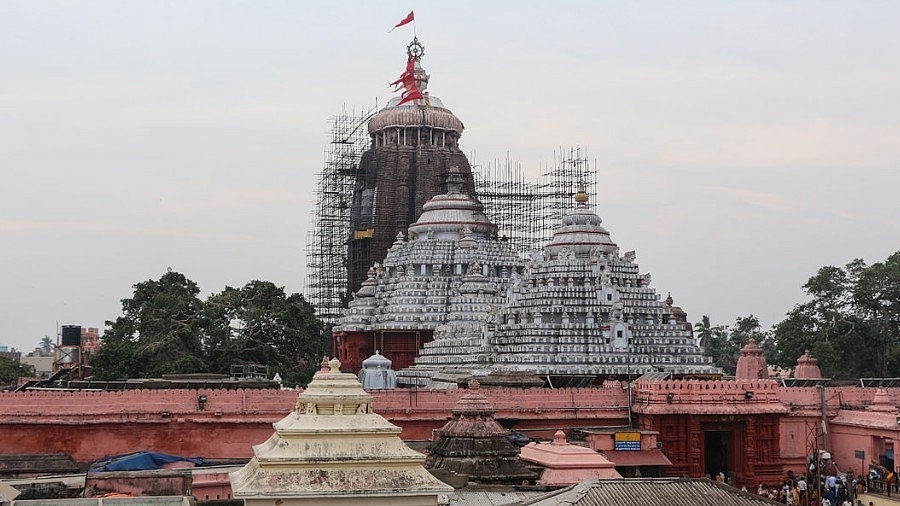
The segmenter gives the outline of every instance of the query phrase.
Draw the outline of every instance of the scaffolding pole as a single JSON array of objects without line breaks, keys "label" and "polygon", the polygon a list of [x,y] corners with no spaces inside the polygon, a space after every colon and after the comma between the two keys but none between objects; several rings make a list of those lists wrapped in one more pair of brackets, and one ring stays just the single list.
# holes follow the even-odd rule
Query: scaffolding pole
[{"label": "scaffolding pole", "polygon": [[516,251],[522,254],[534,249],[540,249],[549,242],[563,217],[574,208],[574,194],[581,189],[596,198],[597,172],[595,164],[590,161],[582,148],[575,146],[567,149],[560,149],[555,153],[553,165],[543,170],[536,180],[526,180],[519,164],[508,159],[494,162],[485,167],[476,166],[473,171],[475,176],[476,194],[484,205],[486,214],[498,228],[501,238],[505,238]]},{"label": "scaffolding pole", "polygon": [[[331,119],[330,144],[326,149],[323,170],[317,174],[316,207],[306,249],[307,275],[304,291],[307,299],[316,309],[317,317],[327,325],[336,324],[352,295],[348,291],[348,243],[351,232],[351,201],[357,181],[361,176],[359,165],[362,155],[371,145],[366,123],[378,109],[374,107],[368,110],[343,112]],[[485,214],[498,227],[501,240],[508,240],[512,248],[523,256],[530,250],[542,248],[551,238],[560,221],[574,206],[573,196],[581,188],[596,197],[597,169],[579,146],[561,150],[555,153],[553,165],[543,170],[536,180],[526,180],[519,164],[510,160],[496,161],[486,167],[473,167],[477,198],[484,204]]]},{"label": "scaffolding pole", "polygon": [[360,158],[370,145],[367,123],[378,107],[374,107],[367,110],[345,110],[332,118],[329,132],[330,142],[325,151],[323,170],[317,174],[316,206],[311,229],[308,234],[306,251],[307,275],[305,290],[307,299],[316,309],[317,317],[327,324],[335,323],[349,299],[347,292],[348,276],[347,266],[350,225],[351,201],[358,175]]}]

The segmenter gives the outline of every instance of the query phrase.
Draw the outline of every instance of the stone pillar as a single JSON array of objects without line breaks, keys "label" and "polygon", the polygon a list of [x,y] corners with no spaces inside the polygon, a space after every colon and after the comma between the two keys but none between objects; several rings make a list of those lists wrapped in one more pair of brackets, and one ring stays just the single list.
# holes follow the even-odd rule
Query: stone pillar
[{"label": "stone pillar", "polygon": [[702,448],[702,432],[699,420],[697,416],[686,415],[687,421],[687,428],[689,445],[688,449],[690,476],[704,476],[704,462]]},{"label": "stone pillar", "polygon": [[744,463],[744,472],[743,483],[747,485],[749,489],[753,484],[757,483],[755,468],[758,460],[757,449],[757,417],[750,415],[745,423],[744,438],[744,452],[745,456]]}]

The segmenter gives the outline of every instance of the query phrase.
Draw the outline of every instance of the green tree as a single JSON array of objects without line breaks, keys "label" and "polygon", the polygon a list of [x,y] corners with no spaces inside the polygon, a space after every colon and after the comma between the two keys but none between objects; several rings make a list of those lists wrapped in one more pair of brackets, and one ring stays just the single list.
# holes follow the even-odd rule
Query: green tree
[{"label": "green tree", "polygon": [[774,335],[777,345],[777,364],[787,367],[795,365],[797,359],[807,348],[818,360],[824,376],[838,378],[851,378],[881,376],[896,376],[900,366],[900,263],[900,251],[890,256],[886,261],[867,266],[863,260],[857,259],[843,267],[827,266],[820,269],[803,287],[810,298],[808,302],[795,306],[775,328]]},{"label": "green tree", "polygon": [[95,376],[101,379],[160,377],[165,374],[203,372],[209,369],[203,357],[201,342],[204,323],[202,316],[203,302],[197,297],[199,290],[197,284],[178,272],[169,271],[157,281],[150,280],[135,284],[133,297],[121,300],[123,314],[114,321],[107,321],[101,349],[90,358]]},{"label": "green tree", "polygon": [[268,366],[271,374],[278,373],[287,385],[306,384],[317,369],[325,348],[322,323],[315,317],[314,308],[299,294],[286,295],[283,288],[266,281],[250,281],[242,288],[227,287],[222,292],[208,297],[205,306],[205,315],[208,325],[204,348],[213,372],[228,373],[232,364],[255,363]]},{"label": "green tree", "polygon": [[711,325],[709,315],[704,315],[700,322],[696,323],[695,326],[704,355],[711,357],[714,364],[722,369],[727,374],[734,374],[736,363],[736,356],[737,350],[731,341],[727,325]]},{"label": "green tree", "polygon": [[41,340],[40,347],[43,353],[47,356],[53,349],[53,343],[52,339],[48,336],[44,336]]},{"label": "green tree", "polygon": [[17,384],[19,377],[33,377],[35,373],[33,366],[22,364],[15,360],[5,357],[0,357],[0,386],[14,386]]},{"label": "green tree", "polygon": [[774,359],[777,353],[777,349],[774,337],[771,332],[762,330],[760,324],[759,319],[755,316],[751,314],[746,317],[740,317],[736,319],[735,324],[732,328],[730,338],[736,347],[739,355],[740,349],[747,345],[751,339],[755,340],[759,346],[763,349],[767,362]]},{"label": "green tree", "polygon": [[704,347],[709,346],[714,332],[709,315],[703,315],[700,322],[697,322],[694,326],[695,338],[697,339],[699,346]]},{"label": "green tree", "polygon": [[704,315],[700,321],[694,325],[705,355],[712,357],[715,365],[721,368],[726,375],[735,375],[737,362],[740,355],[740,350],[753,338],[764,350],[767,358],[775,355],[775,343],[770,333],[762,331],[758,318],[751,314],[745,317],[737,317],[733,326],[723,325],[712,326],[708,315]]}]

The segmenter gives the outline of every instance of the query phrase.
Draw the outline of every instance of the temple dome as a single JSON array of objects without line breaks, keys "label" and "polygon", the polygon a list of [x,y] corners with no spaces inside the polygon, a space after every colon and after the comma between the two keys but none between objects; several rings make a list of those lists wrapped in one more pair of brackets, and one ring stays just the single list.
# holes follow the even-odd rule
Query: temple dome
[{"label": "temple dome", "polygon": [[618,246],[610,239],[609,232],[601,225],[602,219],[587,206],[587,193],[581,190],[575,196],[576,208],[561,220],[562,226],[554,232],[553,237],[544,249],[545,254],[550,258],[555,258],[566,249],[581,257],[588,257],[596,247],[605,252],[614,251]]},{"label": "temple dome", "polygon": [[443,107],[439,99],[427,95],[426,98],[409,102],[399,106],[393,105],[400,101],[396,98],[392,99],[387,106],[377,113],[369,120],[368,127],[369,133],[373,134],[386,129],[400,127],[429,127],[461,133],[464,128],[463,123],[449,110]]},{"label": "temple dome", "polygon": [[401,101],[401,97],[393,97],[386,106],[369,120],[368,127],[369,134],[373,134],[389,128],[404,127],[428,127],[451,131],[461,134],[464,128],[463,123],[449,110],[445,108],[441,100],[429,94],[426,90],[430,76],[426,74],[417,58],[414,65],[414,71],[417,87],[423,93],[424,98],[410,101],[401,105],[396,105]]},{"label": "temple dome", "polygon": [[375,389],[391,389],[396,388],[397,383],[396,372],[391,369],[392,361],[382,355],[376,350],[375,354],[363,361],[362,364],[363,369],[358,374],[358,380],[366,390]]},{"label": "temple dome", "polygon": [[463,192],[462,185],[462,176],[457,168],[452,168],[447,180],[447,193],[437,195],[424,204],[422,213],[416,223],[409,226],[410,236],[416,236],[422,234],[429,234],[436,238],[457,240],[462,231],[484,237],[495,236],[497,228],[483,212],[483,205],[475,198]]}]

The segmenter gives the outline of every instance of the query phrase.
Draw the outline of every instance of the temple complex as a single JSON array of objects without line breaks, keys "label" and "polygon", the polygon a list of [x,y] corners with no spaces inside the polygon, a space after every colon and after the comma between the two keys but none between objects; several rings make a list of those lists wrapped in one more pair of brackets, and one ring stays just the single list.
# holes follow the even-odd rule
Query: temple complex
[{"label": "temple complex", "polygon": [[430,77],[420,65],[425,48],[415,38],[407,48],[408,58],[407,69],[395,83],[406,88],[404,94],[394,98],[368,121],[368,130],[372,146],[361,157],[351,207],[351,236],[349,240],[349,291],[356,292],[366,278],[368,269],[374,264],[382,261],[399,233],[403,233],[422,213],[425,202],[441,192],[451,167],[458,167],[462,186],[468,194],[474,193],[474,183],[470,165],[458,142],[464,128],[463,124],[437,97],[430,95],[427,89]]},{"label": "temple complex", "polygon": [[[251,506],[372,503],[397,505],[434,504],[449,488],[426,471],[425,465],[443,478],[490,483],[536,479],[507,438],[510,429],[542,443],[527,445],[522,456],[546,469],[539,483],[556,487],[589,477],[710,476],[722,473],[737,487],[779,482],[810,470],[810,464],[826,452],[839,470],[865,474],[871,467],[896,471],[894,445],[900,438],[900,378],[867,378],[852,386],[824,379],[814,357],[804,353],[790,378],[770,378],[764,351],[753,339],[741,349],[735,378],[725,378],[696,344],[687,315],[668,294],[664,300],[629,252],[622,253],[588,202],[588,192],[578,191],[568,213],[556,222],[552,238],[528,255],[514,250],[474,193],[472,170],[457,144],[464,125],[427,91],[428,77],[420,64],[422,49],[416,40],[409,46],[407,71],[400,77],[406,91],[367,121],[371,146],[361,159],[351,192],[329,192],[349,201],[331,207],[350,210],[350,238],[342,227],[324,228],[320,237],[338,238],[348,249],[346,268],[355,293],[332,330],[335,359],[325,365],[299,397],[290,390],[196,385],[181,389],[157,381],[124,391],[92,391],[71,382],[66,388],[0,392],[0,438],[5,453],[17,454],[67,453],[80,464],[111,455],[147,449],[182,455],[251,460],[231,477],[234,497]],[[624,488],[641,486],[642,480],[589,481],[564,492],[625,497],[629,503],[652,504]],[[722,504],[724,485],[694,480],[668,480],[676,490],[695,489],[696,504]],[[431,449],[428,457],[409,449],[403,441]],[[766,500],[744,494],[742,505]],[[337,275],[319,279],[328,288]],[[346,175],[343,164],[332,175]]]},{"label": "temple complex", "polygon": [[399,368],[398,385],[440,387],[463,385],[467,378],[502,373],[523,373],[545,378],[551,385],[590,384],[601,378],[630,378],[653,372],[679,376],[714,376],[720,374],[696,344],[685,312],[676,306],[670,295],[664,302],[650,285],[650,274],[640,274],[633,251],[622,255],[597,216],[589,207],[585,191],[575,196],[575,205],[542,252],[532,252],[528,261],[522,260],[496,237],[496,228],[487,220],[477,199],[464,193],[457,170],[448,177],[448,193],[431,198],[418,221],[410,226],[408,241],[400,233],[382,265],[374,266],[334,332],[335,350],[352,371],[376,347]]}]

